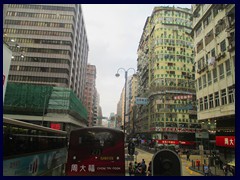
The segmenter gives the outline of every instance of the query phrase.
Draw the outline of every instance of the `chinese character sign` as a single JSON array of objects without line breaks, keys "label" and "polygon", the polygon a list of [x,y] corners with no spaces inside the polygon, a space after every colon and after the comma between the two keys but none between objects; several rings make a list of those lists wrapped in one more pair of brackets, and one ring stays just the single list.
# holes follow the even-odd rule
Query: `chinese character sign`
[{"label": "chinese character sign", "polygon": [[235,148],[235,136],[216,136],[216,146],[221,146],[226,147]]},{"label": "chinese character sign", "polygon": [[149,101],[148,102],[148,98],[146,98],[136,97],[136,102],[135,100],[137,106],[138,105],[147,105]]}]

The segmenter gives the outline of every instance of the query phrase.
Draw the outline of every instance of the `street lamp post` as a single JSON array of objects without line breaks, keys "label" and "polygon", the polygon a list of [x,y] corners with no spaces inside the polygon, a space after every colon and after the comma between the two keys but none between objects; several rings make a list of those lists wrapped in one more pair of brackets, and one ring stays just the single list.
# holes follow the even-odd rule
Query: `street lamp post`
[{"label": "street lamp post", "polygon": [[125,125],[126,121],[125,123],[126,119],[126,96],[127,82],[128,71],[131,69],[134,71],[135,74],[135,69],[134,68],[130,68],[126,70],[123,68],[119,68],[117,71],[116,75],[114,76],[119,77],[120,76],[119,71],[119,70],[123,70],[125,73],[125,88],[124,103],[124,118],[123,131],[125,135]]}]

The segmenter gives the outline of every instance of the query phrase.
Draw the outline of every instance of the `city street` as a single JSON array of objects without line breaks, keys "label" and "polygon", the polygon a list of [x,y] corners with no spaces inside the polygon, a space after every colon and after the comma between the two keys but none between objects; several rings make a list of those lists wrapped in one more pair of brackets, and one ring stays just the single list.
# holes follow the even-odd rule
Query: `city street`
[{"label": "city street", "polygon": [[[191,161],[186,161],[186,157],[184,155],[181,159],[182,167],[182,176],[203,176],[203,175],[194,171],[188,168],[191,166]],[[138,155],[136,156],[134,156],[134,161],[141,162],[143,158],[145,160],[147,167],[149,163],[152,160],[153,154],[140,149],[136,148],[136,150],[138,153]],[[126,161],[126,169],[128,169],[128,165],[130,161]],[[127,171],[126,175],[129,176],[128,172]],[[194,156],[193,158],[195,158]]]},{"label": "city street", "polygon": [[3,7],[3,148],[3,176],[200,176],[235,176],[236,119],[235,114],[236,95],[235,78],[236,45],[235,19],[236,13],[235,3],[225,4],[109,4],[13,4],[5,3]]}]

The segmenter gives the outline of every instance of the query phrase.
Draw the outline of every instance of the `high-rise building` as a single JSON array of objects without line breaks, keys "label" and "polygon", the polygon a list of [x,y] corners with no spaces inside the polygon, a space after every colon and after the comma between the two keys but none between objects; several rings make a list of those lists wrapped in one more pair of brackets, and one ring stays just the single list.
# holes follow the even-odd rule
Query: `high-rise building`
[{"label": "high-rise building", "polygon": [[118,127],[123,127],[124,123],[124,111],[125,95],[125,86],[122,90],[120,97],[120,99],[117,106],[117,113]]},{"label": "high-rise building", "polygon": [[136,74],[132,76],[131,77],[131,99],[129,115],[129,129],[127,130],[129,133],[133,133],[134,135],[135,131],[136,117],[136,103],[135,103],[137,95],[138,85],[138,79]]},{"label": "high-rise building", "polygon": [[97,124],[98,110],[98,106],[97,102],[98,104],[97,100],[98,96],[96,86],[95,89],[93,99],[93,118],[92,116],[93,122],[93,126],[96,126]]},{"label": "high-rise building", "polygon": [[101,117],[103,116],[102,113],[102,109],[100,105],[100,95],[97,91],[97,96],[96,100],[97,110],[96,125],[98,126],[102,126],[102,121]]},{"label": "high-rise building", "polygon": [[139,91],[138,93],[140,97],[145,97],[149,99],[149,103],[147,106],[139,105],[137,109],[137,116],[136,133],[145,134],[145,138],[163,140],[172,140],[165,142],[178,144],[182,140],[188,141],[192,145],[195,138],[195,127],[198,127],[197,117],[195,105],[195,98],[194,75],[193,66],[194,62],[193,47],[193,41],[191,37],[192,25],[191,17],[192,15],[191,10],[187,8],[173,7],[155,7],[152,13],[152,15],[147,18],[139,45],[138,52]]},{"label": "high-rise building", "polygon": [[87,67],[87,72],[85,84],[85,88],[84,103],[87,108],[88,114],[88,126],[91,127],[97,124],[94,123],[94,115],[96,104],[96,69],[95,65],[92,65],[88,64]]},{"label": "high-rise building", "polygon": [[222,155],[222,161],[228,161],[235,158],[235,4],[192,4],[193,16],[193,32],[195,52],[196,85],[198,104],[198,119],[206,130],[207,129],[210,134],[210,141],[203,145],[206,147],[209,143],[211,149],[218,149]]},{"label": "high-rise building", "polygon": [[3,26],[4,36],[4,41],[11,47],[13,54],[9,75],[9,82],[15,82],[37,84],[61,87],[66,87],[72,89],[79,99],[83,100],[84,89],[89,48],[87,38],[81,5],[77,4],[4,4],[4,22]]},{"label": "high-rise building", "polygon": [[12,51],[12,57],[8,80],[8,84],[6,94],[8,96],[4,105],[4,111],[8,117],[16,118],[20,120],[29,121],[49,127],[53,126],[63,130],[69,131],[73,128],[82,127],[86,126],[87,114],[86,110],[82,103],[84,93],[89,47],[85,27],[81,5],[77,4],[4,4],[3,19],[3,33],[4,41]]}]

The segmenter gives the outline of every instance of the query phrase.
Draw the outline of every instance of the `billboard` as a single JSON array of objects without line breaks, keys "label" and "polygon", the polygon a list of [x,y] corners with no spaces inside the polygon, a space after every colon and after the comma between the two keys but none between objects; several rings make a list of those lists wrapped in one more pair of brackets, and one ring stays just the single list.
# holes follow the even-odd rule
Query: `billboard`
[{"label": "billboard", "polygon": [[10,66],[12,55],[12,51],[8,48],[6,44],[3,44],[3,103],[4,101],[5,93],[7,82],[9,72]]}]

